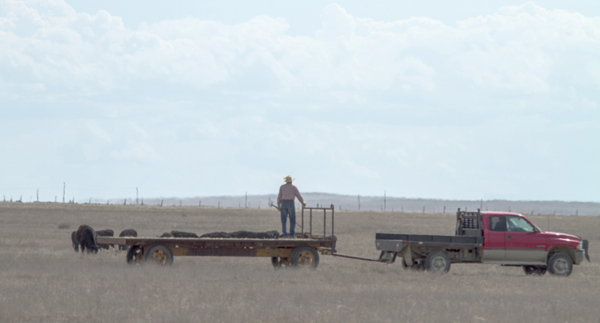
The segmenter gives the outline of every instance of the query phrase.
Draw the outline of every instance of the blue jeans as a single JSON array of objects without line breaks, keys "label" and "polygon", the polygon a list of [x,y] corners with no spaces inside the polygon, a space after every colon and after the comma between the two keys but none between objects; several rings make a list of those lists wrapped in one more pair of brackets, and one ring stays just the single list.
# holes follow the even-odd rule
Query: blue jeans
[{"label": "blue jeans", "polygon": [[281,204],[281,214],[282,230],[284,235],[287,235],[286,224],[287,220],[287,216],[289,215],[290,221],[290,235],[294,235],[295,233],[295,229],[296,221],[294,201],[282,201]]}]

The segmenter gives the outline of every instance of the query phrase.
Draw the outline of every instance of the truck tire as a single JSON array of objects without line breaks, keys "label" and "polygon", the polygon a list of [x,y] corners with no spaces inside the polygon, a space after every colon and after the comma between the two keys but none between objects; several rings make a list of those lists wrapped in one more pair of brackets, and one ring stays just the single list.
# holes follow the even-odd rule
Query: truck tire
[{"label": "truck tire", "polygon": [[552,274],[558,276],[568,276],[572,273],[573,262],[570,256],[566,254],[562,253],[555,253],[549,258],[548,263],[548,271]]},{"label": "truck tire", "polygon": [[291,258],[291,267],[301,267],[314,269],[318,266],[319,262],[319,256],[317,252],[313,247],[309,246],[300,246],[295,249],[292,253]]},{"label": "truck tire", "polygon": [[446,252],[441,250],[431,252],[426,258],[425,261],[425,269],[431,272],[447,273],[450,270],[451,262],[450,258]]},{"label": "truck tire", "polygon": [[526,275],[544,275],[547,271],[547,267],[539,266],[523,266],[524,271]]},{"label": "truck tire", "polygon": [[144,262],[161,265],[171,265],[173,262],[173,254],[170,248],[164,245],[160,244],[156,244],[149,247],[146,251],[144,257]]}]

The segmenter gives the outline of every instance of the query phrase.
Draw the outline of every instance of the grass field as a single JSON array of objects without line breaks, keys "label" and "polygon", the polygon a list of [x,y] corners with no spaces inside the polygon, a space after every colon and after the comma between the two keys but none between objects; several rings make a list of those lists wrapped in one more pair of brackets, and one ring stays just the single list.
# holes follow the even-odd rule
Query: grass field
[{"label": "grass field", "polygon": [[[600,232],[600,217],[529,216],[542,229],[579,235],[589,239],[591,262],[576,266],[568,279],[550,276],[527,277],[520,268],[491,265],[453,265],[449,273],[444,275],[403,271],[398,263],[389,265],[322,256],[318,270],[273,270],[268,258],[177,257],[171,267],[127,266],[124,251],[101,251],[96,255],[83,255],[72,250],[69,234],[81,224],[88,224],[96,229],[112,229],[117,233],[126,228],[135,228],[141,236],[156,236],[171,230],[191,231],[200,234],[215,231],[256,231],[281,230],[278,214],[274,210],[180,207],[120,206],[37,203],[0,203],[0,322],[349,322],[600,322]],[[336,212],[336,232],[339,253],[375,258],[379,255],[374,246],[375,232],[453,234],[454,215],[365,212]]]}]

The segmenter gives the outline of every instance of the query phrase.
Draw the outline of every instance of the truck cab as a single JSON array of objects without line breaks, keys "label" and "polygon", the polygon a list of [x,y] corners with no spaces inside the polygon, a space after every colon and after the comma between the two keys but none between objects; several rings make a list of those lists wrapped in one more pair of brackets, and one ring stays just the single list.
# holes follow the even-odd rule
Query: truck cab
[{"label": "truck cab", "polygon": [[[457,219],[461,230],[457,230],[457,234],[476,235],[480,232],[484,239],[482,257],[481,262],[486,263],[494,263],[509,266],[523,266],[526,273],[544,274],[548,268],[553,274],[562,275],[569,275],[574,264],[579,265],[587,255],[587,242],[581,238],[570,234],[551,232],[545,232],[521,214],[509,212],[464,212],[458,211]],[[461,224],[470,222],[464,220],[470,218],[475,220],[470,223],[479,224],[481,226],[472,228],[467,225],[466,231]]]}]

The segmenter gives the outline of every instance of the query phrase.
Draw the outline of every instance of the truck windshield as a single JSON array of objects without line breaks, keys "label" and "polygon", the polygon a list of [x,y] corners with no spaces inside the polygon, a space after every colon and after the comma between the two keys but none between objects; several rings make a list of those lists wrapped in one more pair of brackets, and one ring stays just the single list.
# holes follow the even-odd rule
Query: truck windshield
[{"label": "truck windshield", "polygon": [[515,216],[508,216],[506,220],[507,226],[507,231],[514,232],[524,232],[531,233],[535,232],[535,230],[533,226],[523,218]]}]

